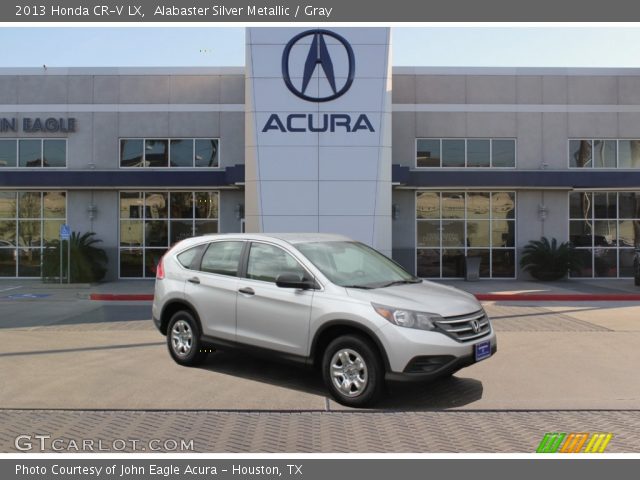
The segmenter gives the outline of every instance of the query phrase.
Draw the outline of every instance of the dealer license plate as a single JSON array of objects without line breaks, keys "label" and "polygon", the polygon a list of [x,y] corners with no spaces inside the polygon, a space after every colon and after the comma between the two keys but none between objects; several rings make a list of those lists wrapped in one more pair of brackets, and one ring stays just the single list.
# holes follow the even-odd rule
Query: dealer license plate
[{"label": "dealer license plate", "polygon": [[475,356],[475,360],[478,361],[485,359],[491,356],[491,346],[490,341],[484,341],[478,343],[474,345]]}]

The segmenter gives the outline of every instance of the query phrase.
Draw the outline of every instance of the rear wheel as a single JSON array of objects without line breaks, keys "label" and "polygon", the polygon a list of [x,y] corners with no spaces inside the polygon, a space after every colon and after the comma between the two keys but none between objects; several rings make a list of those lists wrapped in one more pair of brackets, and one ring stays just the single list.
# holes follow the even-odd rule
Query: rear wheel
[{"label": "rear wheel", "polygon": [[179,311],[172,316],[169,322],[167,333],[167,342],[169,351],[174,360],[181,365],[190,366],[200,365],[206,358],[208,354],[203,345],[200,339],[200,332],[199,327],[193,315],[187,311]]},{"label": "rear wheel", "polygon": [[322,369],[324,381],[332,396],[341,404],[353,407],[362,407],[372,405],[380,399],[384,385],[384,374],[382,362],[376,348],[366,338],[355,335],[344,335],[333,340],[328,346],[323,354]]}]

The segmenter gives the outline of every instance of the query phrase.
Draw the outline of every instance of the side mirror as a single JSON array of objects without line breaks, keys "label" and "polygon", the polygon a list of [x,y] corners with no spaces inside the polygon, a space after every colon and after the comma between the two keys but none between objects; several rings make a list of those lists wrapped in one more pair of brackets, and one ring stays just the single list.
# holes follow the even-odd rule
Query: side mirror
[{"label": "side mirror", "polygon": [[276,285],[281,288],[307,289],[311,289],[316,288],[315,281],[303,278],[299,275],[290,273],[285,273],[277,276],[276,281]]}]

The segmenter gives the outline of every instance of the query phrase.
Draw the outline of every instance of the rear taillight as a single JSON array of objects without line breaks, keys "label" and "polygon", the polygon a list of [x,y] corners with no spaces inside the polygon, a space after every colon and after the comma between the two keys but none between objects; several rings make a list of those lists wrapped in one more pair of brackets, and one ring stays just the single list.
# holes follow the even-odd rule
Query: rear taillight
[{"label": "rear taillight", "polygon": [[165,274],[164,273],[164,269],[163,265],[164,255],[160,260],[157,266],[156,271],[156,280],[160,280],[164,279]]}]

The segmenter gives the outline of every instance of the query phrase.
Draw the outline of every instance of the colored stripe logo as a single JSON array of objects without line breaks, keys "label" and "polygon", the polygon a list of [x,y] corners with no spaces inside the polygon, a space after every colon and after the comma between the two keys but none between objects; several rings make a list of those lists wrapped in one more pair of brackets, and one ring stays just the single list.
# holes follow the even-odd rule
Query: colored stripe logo
[{"label": "colored stripe logo", "polygon": [[554,432],[545,434],[535,453],[603,453],[613,437],[613,433],[588,433],[584,432],[576,433],[562,433]]}]

